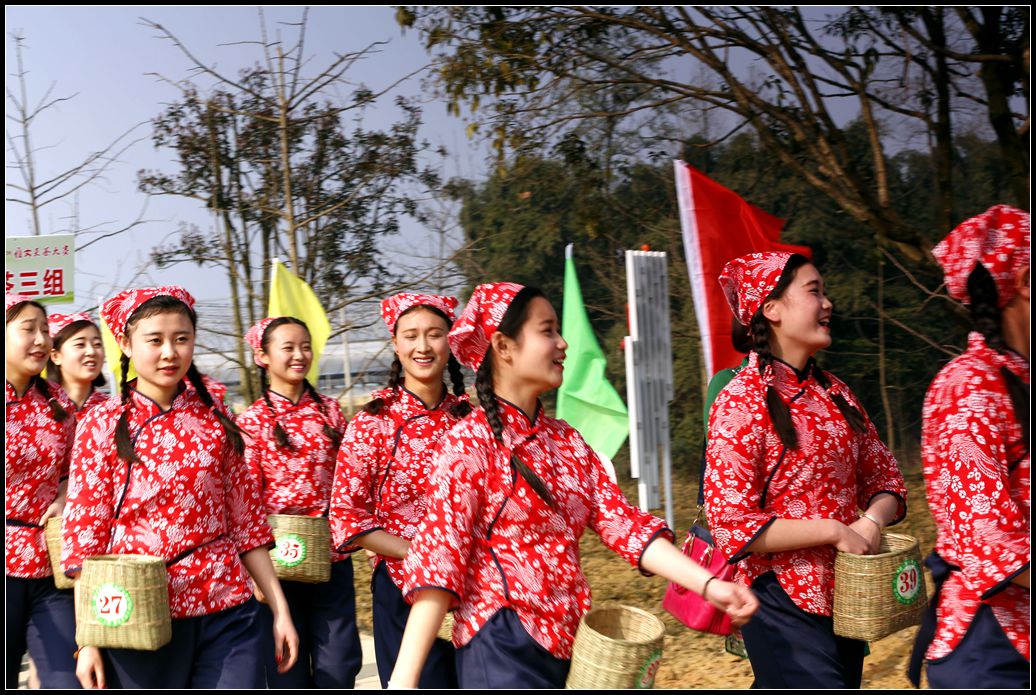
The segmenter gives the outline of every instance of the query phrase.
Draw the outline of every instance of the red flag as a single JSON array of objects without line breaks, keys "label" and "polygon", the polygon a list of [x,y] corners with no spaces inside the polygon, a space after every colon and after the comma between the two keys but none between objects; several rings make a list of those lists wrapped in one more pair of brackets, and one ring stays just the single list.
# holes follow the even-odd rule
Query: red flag
[{"label": "red flag", "polygon": [[733,367],[740,363],[743,357],[731,345],[731,311],[718,282],[719,273],[728,261],[748,253],[772,251],[786,251],[812,257],[809,247],[784,244],[779,241],[784,221],[748,203],[734,192],[712,180],[683,161],[675,160],[675,174],[684,244],[695,310],[699,323],[706,369],[710,376],[723,369]]}]

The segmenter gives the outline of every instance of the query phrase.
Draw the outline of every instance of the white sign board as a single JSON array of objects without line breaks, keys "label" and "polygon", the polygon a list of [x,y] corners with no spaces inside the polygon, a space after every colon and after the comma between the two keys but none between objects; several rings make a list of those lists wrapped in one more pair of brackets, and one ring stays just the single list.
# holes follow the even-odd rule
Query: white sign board
[{"label": "white sign board", "polygon": [[6,293],[22,294],[38,302],[61,303],[74,302],[74,272],[75,234],[16,237],[5,237],[5,255]]}]

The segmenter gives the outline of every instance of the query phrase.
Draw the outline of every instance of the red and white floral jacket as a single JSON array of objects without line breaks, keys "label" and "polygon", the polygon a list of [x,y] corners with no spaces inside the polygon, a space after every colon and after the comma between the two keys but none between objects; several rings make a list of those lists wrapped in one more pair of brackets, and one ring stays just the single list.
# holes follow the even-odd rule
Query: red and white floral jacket
[{"label": "red and white floral jacket", "polygon": [[[235,420],[247,435],[245,459],[254,477],[261,482],[265,513],[318,517],[327,515],[329,506],[338,449],[323,431],[325,423],[341,434],[345,429],[345,420],[337,400],[321,394],[319,404],[305,390],[297,403],[271,390],[269,396],[273,411],[261,397]],[[274,428],[277,423],[281,425],[293,449],[282,447],[275,441]],[[332,553],[332,562],[346,559],[346,554]]]},{"label": "red and white floral jacket", "polygon": [[[447,392],[438,404],[430,409],[413,393],[401,387],[397,390],[387,389],[372,392],[372,399],[382,398],[384,405],[377,416],[362,411],[351,419],[339,452],[330,514],[333,546],[347,550],[361,536],[380,529],[410,541],[425,515],[426,496],[435,444],[459,421],[449,410],[462,399]],[[403,586],[403,561],[378,555],[376,563],[384,562],[391,578],[398,588]]]},{"label": "red and white floral jacket", "polygon": [[[20,397],[11,383],[6,382],[5,499],[5,550],[7,575],[22,578],[44,578],[53,574],[47,553],[43,527],[38,522],[56,498],[60,482],[68,476],[69,459],[75,427],[75,418],[70,415],[64,422],[55,421],[49,405],[36,388],[31,387]],[[75,406],[58,386],[51,385],[52,396],[71,414]]]},{"label": "red and white floral jacket", "polygon": [[236,453],[211,409],[205,406],[193,389],[183,388],[167,411],[137,391],[132,391],[128,409],[130,434],[138,460],[129,463],[116,456],[115,428],[123,407],[118,397],[91,409],[79,424],[76,435],[63,528],[63,567],[67,574],[79,570],[87,557],[103,554],[141,554],[162,557],[167,563],[171,616],[176,619],[214,613],[244,603],[252,594],[251,582],[239,556],[255,548],[272,547],[273,537],[266,520],[258,481],[252,476],[242,457]]},{"label": "red and white floral jacket", "polygon": [[[905,516],[906,487],[895,458],[882,442],[872,422],[867,418],[865,434],[855,434],[832,400],[832,394],[840,393],[851,405],[864,412],[848,386],[825,371],[831,389],[825,389],[808,369],[802,379],[790,365],[776,359],[760,375],[757,353],[751,353],[748,364],[720,393],[711,409],[706,457],[705,500],[710,529],[719,549],[733,563],[738,563],[735,580],[748,587],[760,575],[771,570],[796,606],[809,613],[830,616],[832,611],[835,549],[831,544],[775,553],[753,553],[744,549],[776,519],[835,519],[845,524],[853,523],[876,495],[886,492],[901,499],[894,524]],[[798,438],[798,449],[789,451],[781,442],[767,411],[766,388],[772,382],[782,400],[788,405]]]},{"label": "red and white floral jacket", "polygon": [[[503,426],[503,443],[496,441],[482,407],[463,420],[442,439],[436,453],[427,512],[405,560],[404,594],[410,601],[420,589],[435,588],[454,593],[455,625],[452,638],[457,648],[465,645],[492,616],[502,608],[514,609],[529,635],[557,658],[570,659],[578,622],[590,606],[590,587],[580,568],[579,539],[588,526],[612,549],[638,568],[644,549],[659,536],[674,539],[663,521],[630,505],[578,432],[563,421],[546,417],[540,405],[532,421],[517,407],[498,398]],[[538,475],[554,497],[557,509],[550,508],[517,472],[509,460],[514,454]]]},{"label": "red and white floral jacket", "polygon": [[988,603],[1009,640],[1026,659],[1030,659],[1030,591],[1011,583],[1011,579],[1029,568],[1031,543],[1030,528],[1030,456],[1001,371],[1002,366],[1030,383],[1029,361],[1013,353],[1001,354],[986,345],[981,333],[970,334],[967,352],[945,365],[931,385],[925,398],[922,437],[922,455],[928,500],[937,526],[936,552],[958,571],[951,572],[943,585],[937,608],[937,630],[926,656],[931,660],[946,656],[961,642],[981,604]]}]

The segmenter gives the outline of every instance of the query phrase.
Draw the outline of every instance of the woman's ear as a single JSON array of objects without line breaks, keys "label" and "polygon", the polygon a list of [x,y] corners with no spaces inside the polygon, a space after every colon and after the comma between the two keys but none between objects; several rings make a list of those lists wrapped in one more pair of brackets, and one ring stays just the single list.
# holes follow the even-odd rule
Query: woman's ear
[{"label": "woman's ear", "polygon": [[779,324],[781,319],[781,311],[783,306],[779,299],[770,299],[765,301],[762,308],[764,317],[772,323]]},{"label": "woman's ear", "polygon": [[115,337],[118,345],[118,346],[124,355],[129,358],[132,359],[129,337],[125,334],[121,334]]},{"label": "woman's ear", "polygon": [[1030,301],[1030,267],[1026,267],[1018,272],[1015,277],[1015,288],[1019,296],[1023,297],[1026,301]]},{"label": "woman's ear", "polygon": [[498,331],[491,336],[490,344],[496,357],[506,363],[510,362],[512,358],[512,352],[515,345],[515,341]]},{"label": "woman's ear", "polygon": [[264,350],[260,350],[257,355],[257,359],[260,364],[265,368],[269,368],[270,364],[270,360],[267,354]]}]

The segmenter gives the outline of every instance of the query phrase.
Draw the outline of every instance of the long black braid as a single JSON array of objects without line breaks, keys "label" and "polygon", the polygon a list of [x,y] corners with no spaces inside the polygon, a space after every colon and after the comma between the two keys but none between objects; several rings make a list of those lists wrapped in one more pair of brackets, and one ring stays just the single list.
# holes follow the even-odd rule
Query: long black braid
[{"label": "long black braid", "polygon": [[[461,370],[461,366],[451,352],[447,366],[450,375],[454,395],[461,398],[466,392],[463,374]],[[466,400],[461,400],[453,405],[450,409],[451,414],[458,418],[466,417],[472,410],[470,403]]]},{"label": "long black braid", "polygon": [[[990,347],[1001,353],[1008,349],[1002,333],[1002,313],[998,305],[999,295],[995,281],[983,264],[977,263],[969,275],[967,288],[970,301],[970,311],[975,330],[981,333]],[[1005,381],[1016,417],[1022,428],[1024,444],[1028,447],[1030,436],[1030,386],[1006,367],[1001,367],[1000,372]]]},{"label": "long black braid", "polygon": [[[794,426],[788,406],[781,398],[774,386],[770,383],[766,390],[766,401],[768,413],[782,443],[786,448],[794,450],[798,447],[797,433]],[[758,356],[759,368],[761,375],[767,366],[772,365],[773,358],[770,347],[769,330],[769,324],[761,309],[752,317],[751,326],[751,331],[753,342],[753,350]]]},{"label": "long black braid", "polygon": [[128,423],[128,407],[130,395],[130,389],[128,381],[128,375],[130,363],[129,357],[123,353],[120,357],[121,378],[120,383],[120,396],[123,407],[115,429],[115,439],[118,458],[128,462],[134,462],[138,460],[131,441]]},{"label": "long black braid", "polygon": [[307,379],[303,381],[303,386],[317,405],[324,419],[323,432],[328,437],[331,442],[332,446],[336,449],[340,446],[342,438],[342,434],[330,426],[324,402],[322,398],[313,385]]},{"label": "long black braid", "polygon": [[217,419],[223,426],[227,437],[237,454],[244,454],[245,445],[242,431],[236,423],[216,405],[214,400],[206,387],[201,373],[192,362],[188,369],[187,376],[190,382],[195,389],[203,404],[210,408]]},{"label": "long black braid", "polygon": [[[476,374],[475,385],[480,404],[486,414],[487,420],[497,441],[502,443],[503,426],[495,393],[493,388],[492,355],[492,347],[486,354]],[[512,454],[510,461],[516,470],[543,501],[552,509],[556,509],[556,502],[546,485],[535,472],[516,456]]]}]

